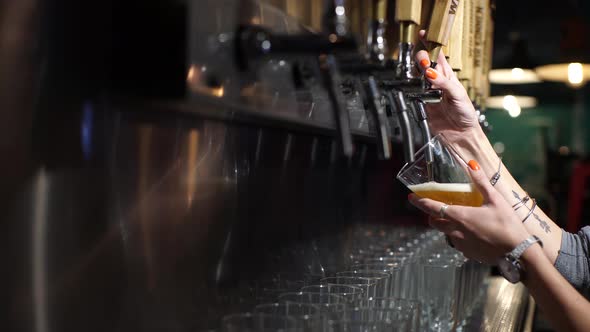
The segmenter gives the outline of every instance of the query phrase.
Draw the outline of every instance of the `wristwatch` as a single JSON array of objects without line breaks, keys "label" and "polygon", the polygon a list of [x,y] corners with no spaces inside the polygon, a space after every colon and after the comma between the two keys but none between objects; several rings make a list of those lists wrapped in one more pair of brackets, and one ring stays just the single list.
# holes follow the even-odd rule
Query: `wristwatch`
[{"label": "wristwatch", "polygon": [[507,280],[512,283],[516,283],[521,281],[523,273],[523,269],[519,259],[524,252],[532,245],[538,242],[543,247],[542,241],[535,235],[531,235],[531,236],[518,245],[517,247],[503,257],[500,258],[498,262],[498,267],[501,275]]}]

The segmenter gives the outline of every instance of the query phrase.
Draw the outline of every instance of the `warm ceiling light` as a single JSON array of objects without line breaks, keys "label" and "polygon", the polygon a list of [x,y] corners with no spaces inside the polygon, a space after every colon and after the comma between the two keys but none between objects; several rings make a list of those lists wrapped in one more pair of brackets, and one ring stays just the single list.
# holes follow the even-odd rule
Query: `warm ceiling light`
[{"label": "warm ceiling light", "polygon": [[541,81],[533,69],[534,67],[534,62],[529,55],[526,40],[522,38],[518,32],[512,32],[509,37],[512,43],[512,48],[509,55],[498,67],[491,70],[488,75],[490,83],[495,84],[520,84],[539,83]]},{"label": "warm ceiling light", "polygon": [[546,65],[536,68],[536,71],[540,78],[544,80],[551,81],[563,82],[575,87],[580,87],[584,85],[586,81],[590,80],[590,64],[575,62],[567,63]]},{"label": "warm ceiling light", "polygon": [[488,108],[502,109],[515,108],[513,105],[518,105],[521,109],[526,108],[534,108],[537,104],[537,99],[531,96],[509,95],[503,96],[492,96],[487,98],[485,103]]},{"label": "warm ceiling light", "polygon": [[583,67],[581,63],[570,63],[568,66],[568,80],[570,84],[575,85],[581,85],[583,81],[584,76],[583,73]]},{"label": "warm ceiling light", "polygon": [[541,82],[541,81],[535,71],[531,69],[525,69],[517,67],[510,69],[494,69],[490,70],[489,75],[489,79],[491,83],[498,84],[522,84],[537,83]]},{"label": "warm ceiling light", "polygon": [[518,101],[515,96],[511,95],[507,95],[503,97],[502,104],[505,110],[507,110],[510,116],[514,118],[519,116],[521,113],[521,107],[518,103]]},{"label": "warm ceiling light", "polygon": [[516,105],[508,109],[507,110],[510,116],[514,118],[518,117],[521,113],[521,109],[520,106]]}]

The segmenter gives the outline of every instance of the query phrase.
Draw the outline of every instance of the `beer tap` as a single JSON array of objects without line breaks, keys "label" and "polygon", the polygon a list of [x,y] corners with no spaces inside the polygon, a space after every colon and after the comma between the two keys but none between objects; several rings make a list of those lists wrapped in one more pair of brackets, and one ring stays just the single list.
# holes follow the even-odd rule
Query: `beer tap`
[{"label": "beer tap", "polygon": [[[442,46],[447,44],[459,4],[459,0],[437,0],[434,5],[427,34],[425,39],[429,43],[428,47],[431,63],[431,67],[436,67],[438,57]],[[437,90],[425,90],[423,85],[421,91],[409,93],[405,96],[410,100],[410,104],[418,120],[424,143],[426,147],[425,156],[427,167],[429,181],[433,181],[434,177],[433,170],[434,154],[431,147],[428,145],[432,137],[429,126],[427,113],[425,107],[425,103],[430,102],[439,102],[443,94]]]},{"label": "beer tap", "polygon": [[346,107],[343,103],[344,99],[341,90],[341,80],[337,63],[334,55],[322,55],[319,60],[320,64],[321,80],[323,87],[327,91],[330,102],[332,106],[333,115],[336,126],[343,155],[347,157],[351,157],[353,153],[352,139],[350,129],[350,121]]},{"label": "beer tap", "polygon": [[455,18],[460,0],[436,0],[434,6],[432,13],[429,27],[425,39],[429,43],[428,47],[431,63],[431,67],[435,68],[436,66],[438,57],[442,46],[447,44]]},{"label": "beer tap", "polygon": [[375,18],[369,23],[369,27],[367,39],[367,43],[368,57],[371,62],[378,63],[382,63],[386,61],[387,47],[387,41],[385,37],[385,33],[387,24],[386,20],[387,14],[387,0],[376,0]]},{"label": "beer tap", "polygon": [[486,19],[489,9],[489,0],[474,0],[474,52],[473,63],[472,90],[470,94],[473,100],[478,107],[475,108],[478,109],[481,102],[484,85],[484,46],[486,35]]},{"label": "beer tap", "polygon": [[[428,117],[425,108],[425,102],[421,99],[416,99],[412,102],[415,107],[416,113],[418,117],[419,125],[421,129],[425,145],[429,144],[432,137],[429,126],[428,121]],[[429,145],[426,151],[426,156],[425,158],[427,163],[429,179],[432,179],[432,164],[434,160],[434,155],[432,150]]]},{"label": "beer tap", "polygon": [[395,19],[399,26],[400,36],[399,51],[397,73],[397,77],[404,79],[409,79],[413,78],[413,61],[412,56],[414,47],[413,40],[416,34],[416,28],[420,23],[422,4],[422,0],[396,0],[396,6]]},{"label": "beer tap", "polygon": [[[381,70],[385,62],[385,55],[387,51],[385,38],[386,14],[386,0],[379,0],[374,22],[373,20],[369,28],[368,45],[367,49],[368,53],[366,59],[359,57],[350,57],[344,60],[347,66],[341,71],[348,74],[353,74],[355,77],[354,81],[363,101],[365,108],[370,114],[377,138],[377,146],[380,158],[385,159],[391,159],[390,135],[389,122],[384,108],[381,102],[381,95],[374,75],[374,71]],[[334,1],[334,7],[342,6],[342,1]],[[346,22],[345,19],[340,18],[339,22]],[[328,12],[331,12],[331,7],[328,7]],[[331,27],[328,23],[326,26]]]},{"label": "beer tap", "polygon": [[464,0],[459,2],[453,24],[451,28],[450,35],[446,46],[443,46],[443,50],[448,63],[457,76],[459,76],[459,72],[463,69],[463,45],[464,41],[463,36],[464,13],[466,4],[465,5],[466,0]]},{"label": "beer tap", "polygon": [[461,57],[462,63],[461,70],[457,73],[457,77],[471,97],[474,60],[474,27],[475,13],[474,0],[463,0],[463,11],[462,34],[461,38],[462,40]]},{"label": "beer tap", "polygon": [[414,156],[415,150],[413,136],[412,127],[409,116],[407,104],[403,92],[399,90],[395,91],[387,91],[385,94],[392,109],[392,110],[396,110],[401,129],[403,142],[404,146],[404,160],[409,163],[414,161]]},{"label": "beer tap", "polygon": [[236,60],[239,68],[244,71],[251,70],[259,59],[297,55],[317,56],[320,75],[320,81],[327,93],[330,101],[342,154],[349,158],[353,153],[352,139],[348,114],[343,103],[344,98],[341,93],[341,83],[338,62],[334,54],[358,53],[358,46],[356,40],[348,35],[347,23],[343,0],[326,1],[323,25],[326,30],[321,34],[304,33],[292,35],[282,34],[274,34],[259,26],[244,24],[239,26],[236,36]]},{"label": "beer tap", "polygon": [[378,141],[378,145],[379,157],[383,159],[391,159],[390,136],[390,131],[387,116],[381,101],[381,94],[375,79],[372,75],[367,77],[366,82],[362,82],[362,89],[360,89],[362,98],[365,102],[373,118],[375,128]]},{"label": "beer tap", "polygon": [[471,75],[471,87],[469,94],[477,114],[480,125],[486,131],[490,131],[491,127],[488,122],[484,113],[485,109],[485,99],[488,92],[489,94],[489,83],[487,76],[491,63],[491,54],[492,48],[491,39],[493,32],[493,24],[492,15],[494,4],[489,0],[473,0],[473,6],[472,10],[474,23],[473,40],[473,67]]}]

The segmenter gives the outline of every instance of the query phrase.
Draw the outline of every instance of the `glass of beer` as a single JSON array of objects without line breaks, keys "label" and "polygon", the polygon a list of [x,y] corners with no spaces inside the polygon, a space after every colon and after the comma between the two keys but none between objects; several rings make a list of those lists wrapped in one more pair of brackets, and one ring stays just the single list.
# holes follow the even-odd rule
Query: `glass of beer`
[{"label": "glass of beer", "polygon": [[398,173],[397,178],[412,191],[417,195],[424,198],[428,198],[446,203],[452,205],[479,206],[483,205],[483,198],[481,194],[474,186],[467,170],[467,164],[461,157],[448,143],[441,133],[433,138],[419,150],[417,151],[413,162],[406,163]]}]

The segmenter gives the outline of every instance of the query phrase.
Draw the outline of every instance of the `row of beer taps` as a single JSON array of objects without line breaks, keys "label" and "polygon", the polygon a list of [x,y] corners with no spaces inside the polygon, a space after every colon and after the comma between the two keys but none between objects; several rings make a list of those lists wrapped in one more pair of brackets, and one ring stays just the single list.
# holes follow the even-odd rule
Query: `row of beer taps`
[{"label": "row of beer taps", "polygon": [[[431,133],[425,104],[441,102],[443,92],[431,88],[414,62],[415,38],[422,14],[422,0],[376,0],[375,14],[369,25],[366,42],[363,46],[351,33],[344,0],[326,0],[323,12],[321,33],[276,34],[262,26],[245,23],[240,24],[236,36],[236,61],[242,71],[255,71],[257,60],[300,55],[316,59],[316,70],[317,78],[328,96],[342,154],[349,158],[353,153],[353,142],[349,114],[345,104],[344,90],[352,90],[359,94],[368,114],[369,123],[375,133],[380,159],[391,159],[391,124],[394,118],[398,124],[406,162],[414,161],[416,135],[420,135],[422,144],[431,140]],[[433,6],[424,46],[430,54],[432,66],[435,66],[441,48],[448,46],[448,53],[459,58],[461,43],[453,40],[455,51],[448,44],[454,25],[472,24],[474,30],[478,26],[467,21],[474,15],[466,15],[464,10],[474,10],[466,7],[476,5],[474,0],[436,0]],[[399,28],[399,52],[395,59],[389,56],[386,32],[389,26],[387,19],[387,5],[395,5],[395,20]],[[480,123],[486,130],[489,126],[478,104],[474,101]],[[239,10],[243,13],[248,11],[248,1],[243,1]],[[427,149],[425,158],[432,158]],[[457,39],[463,39],[461,32]]]}]

